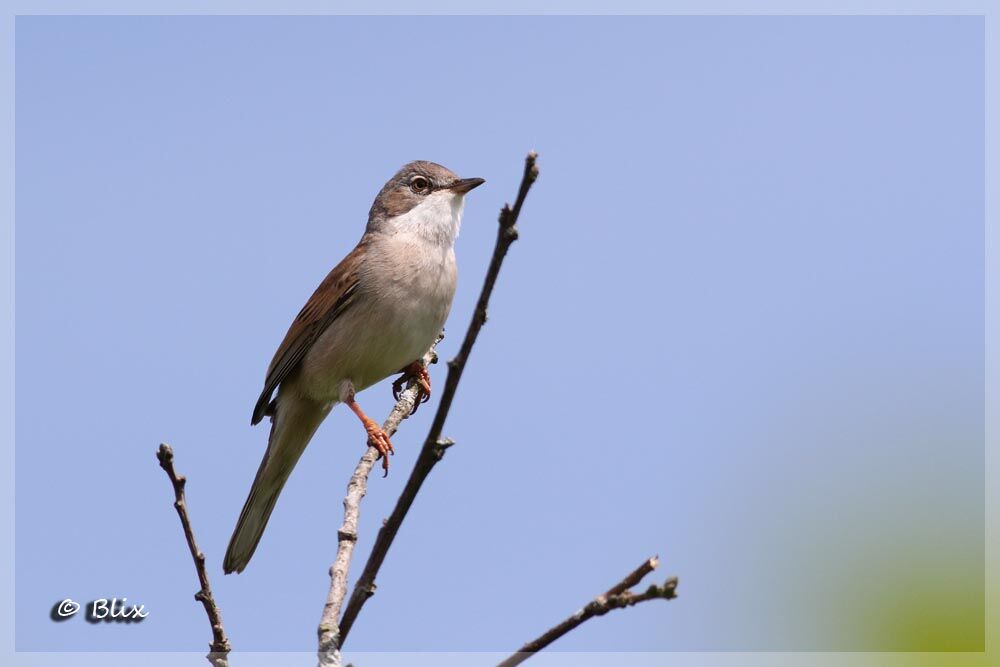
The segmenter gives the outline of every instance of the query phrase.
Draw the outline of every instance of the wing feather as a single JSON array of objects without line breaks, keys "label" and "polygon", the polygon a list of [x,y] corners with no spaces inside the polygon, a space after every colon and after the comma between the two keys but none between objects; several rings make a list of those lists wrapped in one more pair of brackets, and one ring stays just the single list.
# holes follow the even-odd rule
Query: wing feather
[{"label": "wing feather", "polygon": [[270,363],[262,392],[254,408],[251,424],[258,424],[269,411],[272,395],[279,385],[293,373],[321,334],[355,301],[359,279],[359,269],[365,250],[366,240],[362,239],[361,243],[350,253],[327,275],[295,318]]}]

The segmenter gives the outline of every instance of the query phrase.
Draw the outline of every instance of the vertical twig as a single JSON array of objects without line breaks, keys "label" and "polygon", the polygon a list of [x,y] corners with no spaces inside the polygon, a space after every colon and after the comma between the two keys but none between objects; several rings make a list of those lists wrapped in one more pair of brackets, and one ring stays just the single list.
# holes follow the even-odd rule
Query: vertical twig
[{"label": "vertical twig", "polygon": [[157,453],[157,459],[171,481],[175,495],[174,506],[180,518],[187,543],[194,562],[201,587],[193,598],[203,604],[212,628],[213,641],[210,645],[210,652],[206,657],[214,667],[228,667],[228,657],[231,647],[225,632],[220,611],[213,597],[205,565],[205,555],[197,546],[187,509],[184,489],[186,481],[185,477],[177,474],[173,465],[173,452],[168,444],[160,444]]}]

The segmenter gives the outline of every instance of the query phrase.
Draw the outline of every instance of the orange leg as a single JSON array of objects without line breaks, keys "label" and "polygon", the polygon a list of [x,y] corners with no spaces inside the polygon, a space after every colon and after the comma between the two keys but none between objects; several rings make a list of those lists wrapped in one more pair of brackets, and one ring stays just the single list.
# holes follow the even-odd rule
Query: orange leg
[{"label": "orange leg", "polygon": [[398,401],[400,395],[403,390],[404,384],[411,380],[415,381],[419,388],[419,393],[410,414],[414,414],[420,404],[429,401],[431,394],[431,390],[430,377],[426,367],[422,361],[418,360],[401,370],[402,375],[394,381],[392,386],[394,399]]},{"label": "orange leg", "polygon": [[377,449],[383,462],[382,465],[384,472],[383,476],[387,476],[389,467],[389,454],[395,453],[388,436],[378,424],[372,420],[365,414],[357,403],[352,398],[345,402],[351,410],[358,416],[367,432],[369,445]]}]

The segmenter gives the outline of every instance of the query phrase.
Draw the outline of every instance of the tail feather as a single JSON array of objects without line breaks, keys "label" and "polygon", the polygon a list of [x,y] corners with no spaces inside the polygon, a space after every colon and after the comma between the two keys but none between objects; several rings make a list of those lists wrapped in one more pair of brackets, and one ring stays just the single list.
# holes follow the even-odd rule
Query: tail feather
[{"label": "tail feather", "polygon": [[256,550],[279,495],[296,463],[318,427],[331,408],[298,397],[291,401],[279,402],[273,418],[267,450],[258,470],[230,541],[224,558],[223,567],[226,574],[243,571]]},{"label": "tail feather", "polygon": [[266,455],[262,462],[241,513],[226,552],[223,565],[225,574],[243,571],[255,551],[287,477],[264,481],[268,460]]}]

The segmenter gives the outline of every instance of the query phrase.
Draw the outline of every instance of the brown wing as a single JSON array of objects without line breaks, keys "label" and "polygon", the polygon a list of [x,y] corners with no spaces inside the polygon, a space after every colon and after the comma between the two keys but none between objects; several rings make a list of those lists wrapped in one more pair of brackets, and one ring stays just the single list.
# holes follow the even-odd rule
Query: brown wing
[{"label": "brown wing", "polygon": [[273,392],[296,368],[310,348],[327,328],[353,301],[358,285],[359,270],[367,240],[363,239],[358,246],[341,261],[325,278],[296,317],[270,363],[265,380],[265,385],[253,411],[251,424],[256,425],[267,414]]}]

